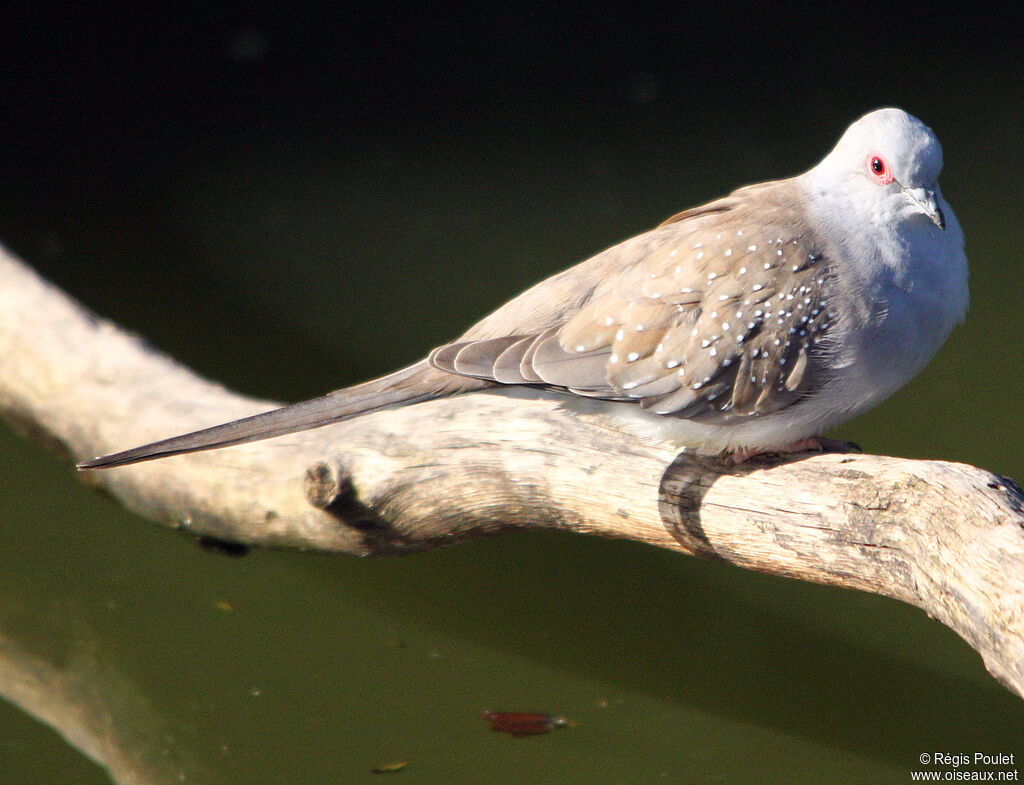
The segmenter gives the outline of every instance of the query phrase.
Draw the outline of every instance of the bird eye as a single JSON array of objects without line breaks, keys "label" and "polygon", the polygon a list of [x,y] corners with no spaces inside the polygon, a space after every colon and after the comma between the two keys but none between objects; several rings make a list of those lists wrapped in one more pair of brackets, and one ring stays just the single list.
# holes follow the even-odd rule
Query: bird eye
[{"label": "bird eye", "polygon": [[872,153],[868,158],[867,164],[868,169],[872,176],[879,184],[884,185],[888,184],[894,181],[894,177],[887,161],[884,157],[876,153]]}]

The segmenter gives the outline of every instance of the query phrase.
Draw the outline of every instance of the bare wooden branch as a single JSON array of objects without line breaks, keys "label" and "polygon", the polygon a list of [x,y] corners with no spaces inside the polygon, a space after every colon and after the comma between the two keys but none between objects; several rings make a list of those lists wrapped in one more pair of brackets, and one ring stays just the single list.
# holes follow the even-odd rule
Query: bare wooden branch
[{"label": "bare wooden branch", "polygon": [[[480,393],[372,414],[345,423],[264,442],[81,475],[145,517],[207,537],[260,546],[285,546],[372,555],[435,547],[479,535],[535,525],[630,539],[772,573],[873,592],[914,603],[956,631],[981,653],[989,670],[1014,691],[1024,696],[1024,496],[1014,482],[968,465],[864,455],[823,455],[732,466],[643,443],[608,424],[580,417],[548,395]],[[109,323],[99,320],[9,255],[1,255],[0,272],[0,410],[15,423],[79,459],[258,412],[273,404],[245,398],[200,378]]]}]

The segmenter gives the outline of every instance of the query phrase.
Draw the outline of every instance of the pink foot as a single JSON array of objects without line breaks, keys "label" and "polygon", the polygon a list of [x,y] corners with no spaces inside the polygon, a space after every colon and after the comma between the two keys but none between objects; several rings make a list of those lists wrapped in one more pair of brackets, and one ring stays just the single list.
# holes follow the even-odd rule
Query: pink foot
[{"label": "pink foot", "polygon": [[784,446],[766,450],[761,450],[748,448],[734,452],[729,457],[732,463],[737,465],[760,455],[779,454],[783,455],[805,452],[833,452],[838,453],[861,452],[861,448],[855,443],[832,439],[820,436],[815,436],[800,440]]}]

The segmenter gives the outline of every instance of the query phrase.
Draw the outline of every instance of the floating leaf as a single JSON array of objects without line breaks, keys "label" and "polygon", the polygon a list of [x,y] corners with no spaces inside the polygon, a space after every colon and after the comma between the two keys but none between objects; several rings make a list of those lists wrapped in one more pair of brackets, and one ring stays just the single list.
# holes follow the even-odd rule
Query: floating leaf
[{"label": "floating leaf", "polygon": [[400,771],[408,765],[404,760],[400,762],[395,762],[379,764],[372,769],[372,773],[381,774],[392,773]]},{"label": "floating leaf", "polygon": [[513,736],[518,737],[548,733],[555,729],[575,724],[561,717],[540,713],[484,711],[481,716],[490,722],[492,731],[508,733]]}]

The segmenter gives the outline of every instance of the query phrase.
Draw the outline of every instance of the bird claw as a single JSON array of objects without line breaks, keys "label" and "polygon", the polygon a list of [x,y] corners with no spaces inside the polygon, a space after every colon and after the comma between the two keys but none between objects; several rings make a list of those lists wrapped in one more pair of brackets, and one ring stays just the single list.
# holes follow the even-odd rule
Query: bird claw
[{"label": "bird claw", "polygon": [[805,452],[828,452],[837,453],[864,452],[857,443],[816,436],[800,440],[784,446],[767,450],[750,449],[750,448],[739,450],[730,455],[729,459],[733,464],[738,465],[747,461],[752,458],[764,455],[787,455]]}]

